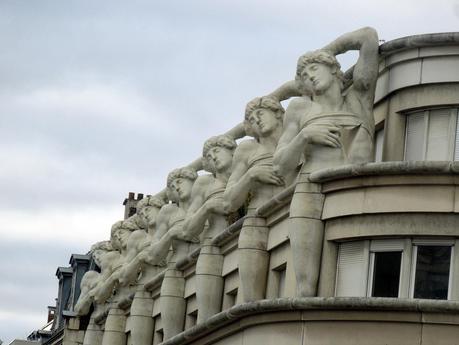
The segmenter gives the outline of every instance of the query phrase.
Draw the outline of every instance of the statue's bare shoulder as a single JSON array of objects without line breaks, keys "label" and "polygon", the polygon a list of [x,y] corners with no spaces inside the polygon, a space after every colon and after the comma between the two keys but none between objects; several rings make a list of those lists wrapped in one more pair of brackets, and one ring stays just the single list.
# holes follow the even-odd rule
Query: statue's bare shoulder
[{"label": "statue's bare shoulder", "polygon": [[255,139],[248,139],[240,142],[235,151],[234,156],[234,161],[237,161],[236,162],[241,159],[247,159],[249,155],[253,153],[257,148],[259,144],[258,143]]},{"label": "statue's bare shoulder", "polygon": [[284,127],[294,124],[299,125],[304,117],[310,112],[312,101],[307,97],[298,97],[291,100],[286,110],[284,121]]}]

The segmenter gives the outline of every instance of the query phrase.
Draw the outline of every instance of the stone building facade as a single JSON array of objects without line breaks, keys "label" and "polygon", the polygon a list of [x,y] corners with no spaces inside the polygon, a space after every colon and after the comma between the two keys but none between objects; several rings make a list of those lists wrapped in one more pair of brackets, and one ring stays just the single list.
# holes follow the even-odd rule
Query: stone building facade
[{"label": "stone building facade", "polygon": [[[91,290],[96,284],[81,284],[82,296],[97,296],[86,301],[92,307],[75,307],[80,291],[74,278],[68,297],[73,301],[61,314],[59,301],[56,313],[65,319],[62,342],[66,345],[155,345],[210,344],[233,345],[262,344],[457,344],[459,337],[459,238],[459,120],[459,33],[442,33],[407,37],[379,45],[376,73],[372,114],[375,122],[349,122],[352,107],[326,115],[342,118],[339,134],[328,122],[317,125],[325,127],[328,147],[343,148],[345,139],[351,142],[346,161],[327,163],[336,151],[324,151],[316,168],[305,171],[304,167],[315,159],[314,153],[308,152],[294,171],[298,177],[284,184],[273,175],[247,183],[242,190],[237,187],[246,177],[226,178],[222,155],[215,163],[207,180],[182,170],[169,176],[168,188],[177,191],[176,204],[165,204],[165,191],[136,204],[138,214],[112,228],[112,234],[129,234],[130,242],[119,250],[121,254],[110,262],[129,256],[129,262],[113,267],[96,257],[107,277],[108,298],[97,298],[103,289]],[[256,165],[259,176],[278,163],[279,147],[269,152],[269,138],[275,138],[276,116],[261,126],[275,128],[265,135],[261,129],[255,141],[234,148],[229,141],[218,138],[204,145],[204,158],[219,154],[213,147],[224,151],[235,160],[243,161],[245,152],[257,151],[257,157],[248,156],[248,171]],[[360,135],[356,128],[374,132],[372,158],[361,161],[349,159],[362,144],[354,144]],[[246,193],[245,216],[235,221],[227,215],[241,206],[241,202],[217,204],[232,194]],[[356,79],[361,66],[343,75],[345,103],[350,88],[366,80]],[[261,98],[249,103],[246,121],[260,108],[276,112],[277,107]],[[294,95],[308,98],[311,94],[282,87],[269,96],[281,101]],[[364,56],[372,49],[355,43],[361,37],[373,39],[372,31],[357,31],[350,45]],[[308,76],[313,85],[312,104],[319,98],[320,77],[315,77],[312,68]],[[193,185],[190,205],[181,193],[185,187],[173,185],[180,179]],[[349,36],[344,35],[323,50],[341,52]],[[239,125],[224,134],[235,139],[251,132],[243,132]],[[148,255],[133,245],[135,236],[139,236],[138,243],[148,243]],[[150,219],[142,224],[142,210],[149,208]],[[285,116],[291,115],[298,103],[291,102]],[[192,203],[200,196],[205,200],[195,210]],[[307,56],[304,68],[319,63]],[[166,255],[160,260],[153,256],[165,249]],[[195,161],[186,168],[202,169]],[[353,84],[347,84],[347,77],[353,73]],[[362,76],[372,74],[369,66]],[[233,160],[231,174],[237,174]],[[270,190],[262,182],[269,179]],[[302,236],[301,229],[307,229],[307,236]],[[134,278],[128,280],[129,272],[134,272]],[[206,191],[200,194],[200,182]]]}]

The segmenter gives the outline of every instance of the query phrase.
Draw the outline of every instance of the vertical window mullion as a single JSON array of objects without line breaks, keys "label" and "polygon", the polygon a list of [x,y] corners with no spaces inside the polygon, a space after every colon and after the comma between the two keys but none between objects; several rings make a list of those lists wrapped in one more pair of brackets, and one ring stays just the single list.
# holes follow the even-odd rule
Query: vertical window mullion
[{"label": "vertical window mullion", "polygon": [[411,266],[410,288],[409,298],[413,298],[414,294],[414,290],[416,270],[417,254],[417,250],[418,246],[414,245],[412,245],[412,249]]},{"label": "vertical window mullion", "polygon": [[424,131],[422,147],[423,148],[422,159],[425,160],[426,160],[427,156],[428,140],[428,136],[430,128],[430,119],[429,112],[427,109],[424,113]]},{"label": "vertical window mullion", "polygon": [[450,116],[448,130],[449,130],[448,137],[448,160],[454,160],[455,156],[455,144],[456,140],[457,120],[457,115],[456,117],[457,110],[455,109],[451,109],[450,112]]},{"label": "vertical window mullion", "polygon": [[399,298],[409,298],[410,296],[411,279],[412,271],[412,266],[413,250],[414,250],[411,239],[405,239],[404,241],[401,268],[400,279],[400,283]]},{"label": "vertical window mullion", "polygon": [[367,287],[367,291],[366,295],[367,297],[371,297],[372,295],[373,286],[374,274],[374,264],[375,254],[374,252],[370,252],[369,261],[369,270],[368,277],[367,282],[368,280]]},{"label": "vertical window mullion", "polygon": [[450,300],[452,296],[453,279],[454,271],[454,258],[455,258],[454,254],[455,250],[455,245],[451,246],[450,261],[450,265],[448,287],[447,299]]}]

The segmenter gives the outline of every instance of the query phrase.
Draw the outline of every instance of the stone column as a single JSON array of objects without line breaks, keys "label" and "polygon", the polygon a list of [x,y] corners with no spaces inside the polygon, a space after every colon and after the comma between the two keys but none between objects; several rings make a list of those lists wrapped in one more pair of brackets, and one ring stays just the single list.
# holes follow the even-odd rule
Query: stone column
[{"label": "stone column", "polygon": [[269,264],[269,255],[267,248],[269,229],[266,225],[266,220],[261,217],[255,216],[255,209],[249,209],[241,230],[238,241],[238,251],[239,273],[243,298],[244,302],[256,301],[265,298],[266,286]]},{"label": "stone column", "polygon": [[134,298],[131,307],[130,312],[131,334],[131,340],[133,345],[151,345],[153,340],[154,325],[154,321],[152,316],[153,312],[153,306],[154,302],[150,292],[144,290],[145,278],[145,274],[136,286]]},{"label": "stone column", "polygon": [[161,319],[163,327],[164,341],[183,331],[186,308],[186,302],[184,296],[185,284],[185,280],[183,276],[183,272],[175,268],[176,263],[174,259],[173,262],[169,262],[167,270],[161,286],[160,299]]},{"label": "stone column", "polygon": [[223,285],[224,283],[222,275],[223,263],[224,258],[220,251],[220,248],[211,244],[212,239],[205,239],[201,248],[196,267],[196,298],[198,306],[198,312],[197,323],[200,323],[206,320],[210,317],[220,312],[221,308],[223,292]]},{"label": "stone column", "polygon": [[126,335],[125,331],[126,323],[126,318],[125,311],[117,307],[118,302],[112,302],[117,306],[110,308],[107,318],[105,322],[105,328],[102,341],[102,345],[126,345]]},{"label": "stone column", "polygon": [[[95,315],[97,315],[96,311],[94,311],[91,315],[89,322],[89,323],[85,332],[83,343],[83,345],[101,345],[104,332],[103,331],[100,325],[95,322]],[[97,311],[97,306],[96,309]]]},{"label": "stone column", "polygon": [[309,173],[300,173],[290,207],[289,228],[290,243],[292,252],[293,264],[295,272],[297,284],[297,295],[300,297],[307,297],[316,296],[320,266],[324,228],[321,218],[324,201],[324,196],[321,192],[321,185],[316,183],[309,182]]}]

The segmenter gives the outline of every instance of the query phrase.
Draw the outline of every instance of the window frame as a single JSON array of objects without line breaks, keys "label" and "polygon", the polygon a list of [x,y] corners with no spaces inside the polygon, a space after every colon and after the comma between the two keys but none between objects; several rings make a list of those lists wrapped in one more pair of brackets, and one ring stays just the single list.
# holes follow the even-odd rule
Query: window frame
[{"label": "window frame", "polygon": [[405,256],[405,247],[403,239],[383,239],[381,240],[370,240],[369,259],[367,281],[367,288],[366,297],[374,297],[370,295],[372,295],[374,275],[375,253],[382,252],[401,252],[400,271],[399,276],[399,280],[398,293],[396,298],[400,298],[402,291],[402,276],[404,264]]},{"label": "window frame", "polygon": [[409,298],[414,298],[414,291],[416,274],[417,254],[419,246],[447,246],[451,247],[450,262],[448,281],[448,289],[447,300],[451,300],[452,286],[453,281],[454,263],[455,253],[454,249],[455,245],[455,240],[453,239],[447,240],[449,239],[412,239],[412,246],[411,265]]},{"label": "window frame", "polygon": [[422,150],[422,156],[421,160],[423,161],[427,160],[428,146],[428,135],[429,135],[431,112],[444,109],[450,110],[450,121],[448,137],[448,154],[449,158],[448,161],[451,161],[459,160],[459,147],[457,147],[459,136],[459,105],[455,105],[453,106],[442,106],[409,111],[404,113],[405,117],[405,134],[403,156],[403,161],[410,161],[407,159],[408,143],[408,131],[409,127],[408,122],[411,115],[423,113],[424,119]]},{"label": "window frame", "polygon": [[[372,297],[374,270],[374,263],[375,253],[380,252],[401,252],[400,272],[399,281],[398,298],[408,298],[413,299],[414,293],[415,280],[417,257],[417,248],[420,246],[447,246],[451,247],[451,252],[448,282],[448,292],[446,300],[450,300],[458,294],[453,294],[453,290],[457,284],[454,280],[455,267],[454,263],[459,252],[456,254],[455,247],[456,243],[459,243],[457,239],[451,238],[434,239],[433,238],[418,238],[399,238],[373,239],[350,241],[342,242],[338,243],[338,252],[336,264],[335,287],[334,297],[348,296],[346,295],[338,295],[340,288],[338,284],[342,279],[340,276],[340,246],[345,243],[352,242],[362,242],[363,265],[362,277],[367,280],[364,282],[365,287],[362,294],[353,296],[354,297]],[[359,291],[357,284],[355,289]]]}]

